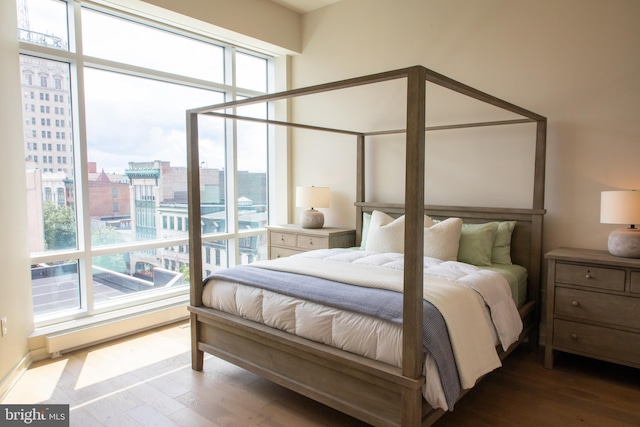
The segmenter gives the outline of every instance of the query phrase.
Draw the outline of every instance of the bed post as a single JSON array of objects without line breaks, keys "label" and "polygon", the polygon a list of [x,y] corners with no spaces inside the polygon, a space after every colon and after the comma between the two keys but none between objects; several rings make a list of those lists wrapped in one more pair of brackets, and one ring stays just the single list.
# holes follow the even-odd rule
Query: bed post
[{"label": "bed post", "polygon": [[[190,267],[190,306],[202,306],[203,277],[201,268],[192,268],[202,265],[201,219],[200,174],[198,145],[198,114],[187,110],[187,170],[188,188],[192,190],[188,192],[189,249]],[[200,329],[196,314],[192,312],[190,316],[191,325],[192,369],[200,372],[203,368],[204,352],[198,348]]]},{"label": "bed post", "polygon": [[364,171],[365,167],[365,138],[364,134],[358,134],[357,137],[356,186],[356,193],[355,197],[356,205],[356,245],[360,245],[362,241],[363,210],[362,206],[357,203],[365,201],[365,175]]},{"label": "bed post", "polygon": [[541,308],[541,303],[540,288],[542,281],[542,244],[544,209],[545,175],[547,118],[537,119],[535,157],[533,198],[532,205],[535,212],[539,212],[539,214],[534,214],[532,218],[532,230],[530,275],[531,279],[529,283],[530,288],[528,299],[536,301],[534,316],[534,326],[529,337],[530,345],[537,347],[539,338],[539,328]]},{"label": "bed post", "polygon": [[[424,204],[425,126],[426,70],[422,67],[408,68],[407,95],[406,171],[405,182],[405,256],[404,285],[402,371],[403,376],[413,379],[419,379],[422,375],[423,282]],[[422,419],[422,398],[420,390],[416,391],[405,388],[403,394],[402,426],[420,426]]]}]

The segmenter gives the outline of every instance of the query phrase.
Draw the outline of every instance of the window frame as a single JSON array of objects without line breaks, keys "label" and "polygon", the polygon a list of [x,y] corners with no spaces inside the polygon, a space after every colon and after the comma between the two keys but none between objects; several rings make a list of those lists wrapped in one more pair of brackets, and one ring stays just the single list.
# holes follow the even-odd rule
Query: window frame
[{"label": "window frame", "polygon": [[[109,71],[116,71],[140,77],[182,84],[192,87],[223,92],[226,100],[262,95],[264,92],[235,87],[235,52],[261,57],[267,60],[267,91],[273,92],[275,77],[275,57],[218,40],[212,35],[206,36],[130,13],[89,2],[74,0],[60,0],[67,3],[69,30],[69,50],[64,50],[43,46],[19,40],[19,54],[63,62],[70,65],[70,86],[71,108],[70,116],[73,139],[71,148],[73,164],[70,172],[75,183],[76,222],[77,228],[77,248],[68,250],[30,253],[31,265],[77,259],[79,277],[80,305],[78,309],[36,316],[34,320],[36,328],[55,325],[60,323],[88,318],[147,303],[156,304],[165,300],[167,305],[175,304],[176,299],[187,303],[189,288],[159,292],[153,295],[134,296],[117,304],[95,308],[93,298],[92,258],[99,256],[188,245],[188,238],[158,239],[150,241],[140,241],[102,247],[91,247],[90,235],[88,163],[86,150],[87,138],[84,104],[84,68],[88,67]],[[82,51],[81,19],[82,9],[88,9],[223,47],[225,54],[225,82],[217,83],[167,73],[84,55]],[[258,235],[266,235],[266,229],[237,230],[238,207],[232,197],[227,197],[227,222],[229,226],[226,232],[206,237],[206,242],[225,242],[230,253],[229,265],[240,264],[240,239]],[[267,158],[267,195],[269,217],[266,222],[271,223],[274,213],[271,200],[275,170],[272,159]],[[38,75],[40,85],[34,85],[33,75],[28,73],[29,85],[33,87],[50,87],[50,77],[55,87],[60,83],[58,76]],[[227,163],[226,172],[233,171],[233,176],[225,180],[227,194],[233,194],[238,168]],[[235,136],[226,138],[226,151],[234,153],[237,140]],[[273,130],[267,129],[268,155],[274,152]],[[62,106],[60,115],[65,113]],[[188,223],[183,227],[188,230]]]}]

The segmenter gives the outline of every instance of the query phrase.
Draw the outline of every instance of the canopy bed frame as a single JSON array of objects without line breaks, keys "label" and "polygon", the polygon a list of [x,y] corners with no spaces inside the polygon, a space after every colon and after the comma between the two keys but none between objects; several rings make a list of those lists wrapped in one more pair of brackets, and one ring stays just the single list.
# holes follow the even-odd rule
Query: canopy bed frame
[{"label": "canopy bed frame", "polygon": [[[546,118],[453,80],[419,65],[408,68],[190,110],[187,114],[188,146],[188,185],[190,190],[199,188],[198,115],[205,115],[352,135],[357,139],[356,225],[357,243],[361,240],[363,213],[379,210],[395,215],[405,214],[405,250],[402,367],[397,368],[308,340],[203,306],[202,298],[203,284],[201,223],[199,191],[189,191],[189,218],[191,294],[190,298],[192,353],[192,369],[202,371],[204,352],[210,353],[320,402],[374,425],[383,426],[415,426],[432,425],[445,411],[431,408],[421,395],[423,352],[422,342],[423,232],[423,214],[436,218],[459,217],[466,222],[516,220],[511,253],[514,263],[526,267],[529,274],[526,303],[519,308],[524,327],[520,340],[506,351],[498,350],[502,358],[527,337],[532,344],[537,345],[542,229],[543,225],[546,134]],[[425,205],[425,131],[506,125],[519,123],[536,123],[532,208],[486,208]],[[272,120],[264,120],[228,114],[225,110],[243,105],[268,102],[381,82],[396,79],[406,79],[406,129],[369,133]],[[365,201],[365,145],[367,137],[387,133],[406,133],[405,204],[380,204]],[[425,95],[427,81],[518,115],[519,119],[428,127],[426,123]]]}]

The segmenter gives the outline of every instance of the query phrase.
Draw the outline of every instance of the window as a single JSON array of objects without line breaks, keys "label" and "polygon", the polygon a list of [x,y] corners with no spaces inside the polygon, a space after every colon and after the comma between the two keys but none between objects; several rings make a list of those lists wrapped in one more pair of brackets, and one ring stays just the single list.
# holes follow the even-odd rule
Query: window
[{"label": "window", "polygon": [[[40,105],[24,105],[34,125],[51,126],[49,101],[53,102],[56,156],[41,156],[47,167],[40,169],[42,200],[28,210],[30,222],[44,224],[44,230],[31,249],[32,279],[35,321],[37,327],[155,301],[188,295],[188,233],[186,193],[186,109],[267,93],[271,79],[271,58],[236,48],[229,44],[128,15],[90,3],[71,0],[18,0],[19,37],[23,92],[39,81]],[[208,254],[206,271],[266,257],[265,227],[269,213],[267,153],[268,131],[265,125],[251,124],[228,125],[223,118],[206,117],[200,121],[202,166],[201,171],[204,246]],[[49,154],[53,149],[51,130],[33,130],[34,146]],[[246,114],[267,118],[267,107],[263,105],[247,108]],[[57,295],[54,284],[64,282],[69,289],[63,299]],[[76,152],[86,153],[86,163],[73,157]],[[238,152],[236,162],[230,163],[230,152]],[[79,105],[85,106],[81,114],[74,110]],[[83,55],[73,51],[82,44]],[[100,59],[86,62],[85,56]],[[80,80],[75,70],[83,71]]]}]

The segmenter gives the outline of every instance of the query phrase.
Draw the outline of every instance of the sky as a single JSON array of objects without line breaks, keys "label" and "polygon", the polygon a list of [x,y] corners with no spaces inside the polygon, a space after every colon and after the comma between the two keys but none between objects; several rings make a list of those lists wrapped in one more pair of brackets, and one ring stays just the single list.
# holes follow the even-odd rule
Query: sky
[{"label": "sky", "polygon": [[[97,164],[98,169],[110,173],[122,173],[130,161],[170,161],[172,166],[186,166],[186,110],[224,101],[222,93],[209,90],[192,88],[93,68],[85,67],[85,89],[88,160]],[[82,14],[83,26],[83,46],[84,54],[214,82],[223,82],[223,49],[216,46],[113,18],[86,9]],[[266,143],[265,126],[243,122],[238,127],[238,169],[254,172],[266,172]],[[24,2],[28,9],[29,27],[33,31],[60,36],[66,40],[66,4],[58,0],[17,0],[20,15],[20,3]],[[201,159],[210,168],[224,168],[224,122],[219,119],[208,119],[200,121]],[[251,89],[266,90],[266,68],[264,60],[248,55],[238,55],[236,62],[239,70],[236,74],[238,82]],[[265,116],[265,107],[258,105],[251,108],[251,115]]]}]

